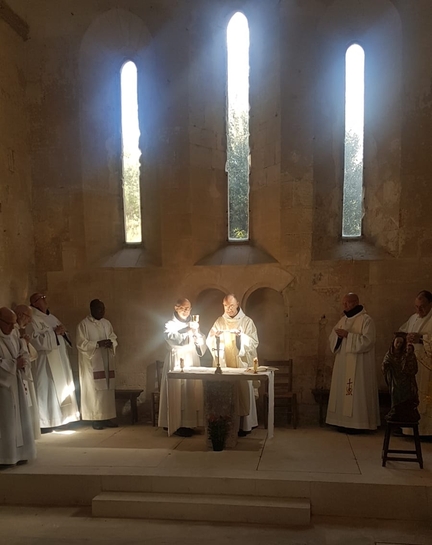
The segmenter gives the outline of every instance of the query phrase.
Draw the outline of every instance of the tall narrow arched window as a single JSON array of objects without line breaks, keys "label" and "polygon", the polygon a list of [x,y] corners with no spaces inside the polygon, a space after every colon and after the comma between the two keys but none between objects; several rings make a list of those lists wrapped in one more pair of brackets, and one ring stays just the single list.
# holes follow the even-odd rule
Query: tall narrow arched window
[{"label": "tall narrow arched window", "polygon": [[249,239],[249,179],[250,161],[249,138],[249,28],[247,19],[242,13],[238,12],[232,16],[227,28],[227,162],[228,186],[228,241],[244,241]]},{"label": "tall narrow arched window", "polygon": [[141,211],[140,186],[140,156],[139,141],[140,133],[139,128],[138,109],[137,66],[131,61],[127,61],[121,69],[121,111],[122,133],[122,174],[125,241],[130,245],[142,242]]},{"label": "tall narrow arched window", "polygon": [[357,44],[353,44],[346,50],[345,65],[345,124],[343,209],[342,236],[347,238],[354,237],[360,237],[362,233],[363,193],[364,134],[364,87],[365,57],[363,48]]}]

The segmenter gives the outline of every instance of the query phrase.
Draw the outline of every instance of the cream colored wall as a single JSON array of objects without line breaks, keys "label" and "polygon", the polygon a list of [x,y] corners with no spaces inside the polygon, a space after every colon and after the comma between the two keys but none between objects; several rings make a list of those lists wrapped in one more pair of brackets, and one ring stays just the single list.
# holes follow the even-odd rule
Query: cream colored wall
[{"label": "cream colored wall", "polygon": [[[269,321],[273,311],[278,320],[271,343],[271,328],[265,327],[266,358],[285,356],[293,358],[304,419],[317,415],[311,393],[320,366],[328,383],[332,361],[325,340],[340,313],[340,301],[344,293],[356,290],[377,324],[377,370],[393,332],[412,311],[412,299],[421,288],[431,289],[432,220],[428,212],[432,169],[431,67],[429,59],[432,37],[427,23],[432,15],[431,2],[403,0],[305,0],[301,2],[267,0],[178,2],[129,0],[39,1],[9,0],[10,5],[29,22],[31,40],[26,44],[29,124],[30,129],[38,289],[48,289],[52,309],[72,332],[94,296],[103,299],[120,340],[119,384],[146,387],[146,365],[165,354],[161,332],[176,297],[187,296],[194,302],[203,290],[234,291],[245,302],[250,299]],[[196,262],[220,248],[226,239],[225,108],[225,29],[233,10],[241,8],[248,17],[251,31],[251,242],[278,260],[276,264],[196,266]],[[365,242],[340,242],[343,114],[343,56],[351,41],[358,41],[365,47],[369,82],[366,92]],[[140,258],[151,264],[138,268],[135,254],[123,253],[101,269],[99,265],[122,249],[122,224],[119,150],[118,71],[124,59],[133,57],[141,71],[140,96],[143,209],[145,247]],[[281,293],[275,299],[267,289]]]},{"label": "cream colored wall", "polygon": [[19,35],[0,18],[0,279],[0,306],[12,306],[25,302],[29,291],[34,283],[34,254],[32,208],[32,192],[29,155],[29,129],[26,116],[26,54],[27,46]]}]

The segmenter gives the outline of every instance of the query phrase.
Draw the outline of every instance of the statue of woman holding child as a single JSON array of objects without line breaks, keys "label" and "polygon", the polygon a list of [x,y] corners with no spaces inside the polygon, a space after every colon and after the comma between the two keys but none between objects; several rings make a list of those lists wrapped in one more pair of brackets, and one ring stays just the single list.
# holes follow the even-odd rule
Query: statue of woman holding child
[{"label": "statue of woman holding child", "polygon": [[418,369],[417,361],[412,344],[407,344],[406,333],[398,332],[395,336],[382,364],[382,370],[391,395],[391,410],[385,417],[387,421],[402,422],[419,422],[420,416],[417,408],[419,403],[418,390],[416,380],[416,376]]}]

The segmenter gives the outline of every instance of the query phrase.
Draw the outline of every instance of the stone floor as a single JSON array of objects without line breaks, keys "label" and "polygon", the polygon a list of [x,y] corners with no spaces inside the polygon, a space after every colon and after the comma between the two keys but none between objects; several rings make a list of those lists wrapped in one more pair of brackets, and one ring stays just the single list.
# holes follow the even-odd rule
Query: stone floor
[{"label": "stone floor", "polygon": [[[207,451],[203,434],[191,438],[167,437],[165,431],[143,425],[128,426],[97,431],[81,423],[61,432],[44,435],[38,443],[38,459],[26,465],[0,471],[0,496],[4,496],[5,488],[14,486],[14,478],[28,476],[68,475],[72,479],[78,479],[78,475],[99,476],[124,476],[130,479],[138,475],[171,476],[250,477],[283,481],[312,482],[326,485],[323,501],[330,506],[327,513],[336,516],[312,516],[312,525],[307,528],[274,528],[259,526],[91,518],[90,507],[34,507],[0,506],[1,543],[8,545],[73,545],[90,544],[186,543],[190,545],[205,540],[207,544],[223,542],[253,545],[257,544],[328,545],[432,545],[432,527],[429,521],[406,521],[347,518],[339,517],[337,506],[332,506],[331,486],[345,484],[354,486],[352,495],[360,496],[355,488],[356,484],[374,485],[372,496],[380,489],[388,490],[385,485],[394,485],[403,506],[408,509],[412,499],[425,489],[427,510],[432,513],[432,443],[422,442],[425,469],[420,470],[418,464],[389,462],[386,468],[381,467],[382,432],[360,435],[345,435],[328,428],[276,429],[274,439],[268,440],[264,429],[256,429],[250,436],[240,439],[235,450],[219,452]],[[362,499],[351,497],[348,491],[345,502],[385,501],[385,496],[373,498],[368,494]],[[394,438],[394,445],[411,448],[412,440],[408,438]]]},{"label": "stone floor", "polygon": [[156,543],[160,545],[174,544],[183,545],[217,545],[222,543],[226,545],[413,545],[430,545],[432,541],[432,527],[426,523],[347,519],[334,517],[314,517],[311,526],[306,528],[279,528],[248,525],[209,524],[201,523],[175,523],[164,521],[127,520],[115,519],[96,519],[91,517],[90,508],[64,508],[0,507],[1,544],[8,545],[137,545]]},{"label": "stone floor", "polygon": [[[301,480],[305,479],[390,484],[432,484],[432,442],[422,442],[424,469],[420,470],[418,463],[388,462],[386,468],[381,468],[382,431],[368,434],[352,435],[336,432],[332,427],[288,428],[276,428],[274,438],[268,441],[265,429],[256,429],[249,436],[240,439],[235,449],[217,453],[207,450],[204,435],[196,435],[190,438],[170,437],[161,429],[145,425],[135,425],[97,431],[82,423],[77,423],[64,430],[44,435],[38,443],[38,458],[26,465],[3,470],[0,474],[18,473],[27,474],[85,471],[92,472],[149,474],[166,473],[205,475],[238,475],[243,472],[253,472],[257,476],[273,476],[286,479]],[[392,438],[392,448],[413,448],[412,438]]]}]

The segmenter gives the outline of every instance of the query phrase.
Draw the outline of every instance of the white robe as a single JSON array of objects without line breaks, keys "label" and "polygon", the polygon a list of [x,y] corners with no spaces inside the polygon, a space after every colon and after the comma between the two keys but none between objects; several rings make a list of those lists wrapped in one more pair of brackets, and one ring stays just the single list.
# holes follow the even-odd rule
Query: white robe
[{"label": "white robe", "polygon": [[[220,335],[220,348],[219,361],[221,367],[241,367],[245,368],[253,366],[253,359],[257,357],[257,349],[259,342],[256,327],[251,318],[247,317],[241,309],[233,319],[226,313],[217,319],[210,332],[207,341],[208,346],[212,353],[213,357],[213,365],[217,366],[216,341],[216,331],[226,331],[234,329],[240,330],[240,349],[232,348],[235,343],[234,335],[229,333]],[[249,431],[258,426],[258,421],[254,389],[252,381],[247,381],[247,385],[249,392],[248,406],[249,414],[244,415],[240,423],[240,428],[245,431]],[[230,346],[228,351],[228,342]]]},{"label": "white robe", "polygon": [[[169,381],[169,388],[167,375],[170,370],[180,370],[180,359],[184,359],[184,369],[200,366],[200,358],[206,351],[205,337],[199,330],[195,333],[191,331],[182,331],[188,328],[188,324],[178,319],[175,315],[165,326],[164,336],[169,349],[165,359],[162,373],[158,421],[158,426],[169,428],[172,432],[181,427],[192,428],[203,426],[203,392],[202,381],[196,380],[186,380],[174,379]],[[169,398],[167,394],[169,389]]]},{"label": "white robe", "polygon": [[[83,420],[108,420],[116,417],[115,394],[115,364],[114,360],[117,344],[117,337],[114,332],[111,323],[106,319],[97,320],[91,316],[87,316],[77,327],[76,343],[78,351],[79,371],[81,391],[81,411]],[[104,348],[97,345],[98,341],[108,339],[113,343],[112,348]]]},{"label": "white robe", "polygon": [[[28,352],[23,349],[18,332],[14,329],[10,335],[5,335],[0,329],[0,464],[15,464],[21,460],[28,460],[36,458],[36,451],[31,416],[28,404],[28,396],[25,391],[23,382],[26,370],[30,365]],[[23,370],[17,370],[17,360],[18,356],[24,356],[27,362]]]},{"label": "white robe", "polygon": [[37,351],[35,384],[39,407],[40,428],[55,427],[79,420],[79,412],[75,394],[75,388],[72,371],[67,352],[64,337],[55,335],[54,328],[61,323],[52,314],[46,315],[34,307],[32,322],[25,328],[30,337],[30,342]]},{"label": "white robe", "polygon": [[[31,344],[27,344],[26,339],[20,338],[21,345],[24,352],[28,352],[29,356],[30,365],[26,366],[24,371],[23,382],[24,390],[26,394],[27,404],[29,407],[33,430],[35,440],[39,439],[41,435],[39,417],[39,409],[37,399],[36,390],[34,382],[34,376],[31,364],[37,360],[37,352]],[[20,329],[17,323],[15,327],[20,337]]]},{"label": "white robe", "polygon": [[[380,420],[376,369],[375,362],[375,343],[376,337],[374,320],[363,310],[352,317],[343,316],[333,330],[329,338],[331,351],[336,354],[333,371],[326,422],[328,424],[346,428],[375,430],[380,424]],[[334,329],[344,329],[349,333],[338,346],[338,337]]]},{"label": "white robe", "polygon": [[[416,377],[419,393],[419,404],[418,408],[420,415],[419,430],[419,434],[425,436],[427,435],[432,436],[432,309],[425,318],[420,318],[418,314],[412,315],[407,322],[398,329],[408,333],[420,333],[423,337],[423,344],[419,343],[413,344],[418,363],[418,372]],[[404,429],[404,433],[412,433],[412,430]]]}]

